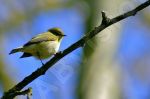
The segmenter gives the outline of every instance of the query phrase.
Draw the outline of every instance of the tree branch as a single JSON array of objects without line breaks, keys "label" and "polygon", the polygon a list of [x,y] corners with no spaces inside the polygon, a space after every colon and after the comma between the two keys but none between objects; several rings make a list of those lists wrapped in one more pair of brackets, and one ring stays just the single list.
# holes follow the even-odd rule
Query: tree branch
[{"label": "tree branch", "polygon": [[92,38],[100,32],[109,26],[124,19],[128,17],[133,16],[138,12],[142,10],[150,5],[150,0],[149,0],[145,2],[134,9],[130,11],[120,15],[116,17],[111,19],[106,16],[105,12],[102,12],[102,21],[100,26],[96,27],[92,30],[86,35],[80,39],[80,40],[73,44],[69,47],[63,51],[61,52],[63,53],[58,54],[55,56],[53,58],[40,68],[39,68],[30,75],[26,77],[20,82],[12,88],[6,92],[4,94],[2,98],[3,99],[12,99],[16,96],[18,95],[13,93],[16,93],[18,91],[22,90],[22,89],[34,80],[40,76],[45,74],[47,70],[51,67],[57,62],[65,56],[67,55],[76,49],[83,46],[83,45],[87,43],[86,42]]}]

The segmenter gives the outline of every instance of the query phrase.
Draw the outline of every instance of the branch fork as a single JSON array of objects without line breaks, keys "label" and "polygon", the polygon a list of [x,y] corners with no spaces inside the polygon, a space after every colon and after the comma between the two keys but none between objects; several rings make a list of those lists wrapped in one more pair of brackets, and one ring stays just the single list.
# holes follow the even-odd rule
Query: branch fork
[{"label": "branch fork", "polygon": [[107,17],[106,13],[103,11],[101,12],[102,16],[102,20],[101,25],[105,25],[109,24],[111,19]]}]

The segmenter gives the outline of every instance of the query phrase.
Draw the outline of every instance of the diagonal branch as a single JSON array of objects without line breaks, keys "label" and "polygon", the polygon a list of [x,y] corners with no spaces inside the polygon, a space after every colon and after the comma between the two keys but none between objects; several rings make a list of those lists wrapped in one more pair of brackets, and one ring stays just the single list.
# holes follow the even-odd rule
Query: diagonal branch
[{"label": "diagonal branch", "polygon": [[96,27],[78,41],[73,44],[69,47],[63,51],[61,52],[63,53],[58,54],[55,56],[53,58],[40,68],[39,68],[30,75],[26,77],[20,82],[12,88],[6,92],[4,94],[2,98],[3,99],[12,99],[16,96],[18,95],[14,94],[15,93],[18,91],[22,90],[22,89],[34,80],[40,76],[45,74],[47,70],[51,67],[61,59],[65,56],[67,55],[76,49],[83,46],[83,45],[87,43],[86,42],[92,38],[100,32],[105,29],[109,26],[122,20],[128,17],[133,16],[138,12],[142,10],[150,5],[150,0],[149,0],[145,2],[134,9],[130,11],[120,15],[116,17],[111,19],[106,16],[105,12],[102,12],[102,19],[103,17],[101,25],[100,25],[97,27]]}]

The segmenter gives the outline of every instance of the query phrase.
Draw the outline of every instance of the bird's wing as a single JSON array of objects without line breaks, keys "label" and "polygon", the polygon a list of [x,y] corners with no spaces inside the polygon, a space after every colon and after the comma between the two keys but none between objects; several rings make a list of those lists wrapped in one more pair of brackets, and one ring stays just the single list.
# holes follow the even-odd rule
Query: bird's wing
[{"label": "bird's wing", "polygon": [[23,58],[30,57],[33,55],[29,53],[23,53],[21,57],[19,58]]},{"label": "bird's wing", "polygon": [[28,42],[25,44],[23,45],[25,46],[29,46],[30,45],[39,43],[47,41],[53,41],[57,40],[56,36],[48,32],[46,32],[41,34],[40,34],[34,37]]}]

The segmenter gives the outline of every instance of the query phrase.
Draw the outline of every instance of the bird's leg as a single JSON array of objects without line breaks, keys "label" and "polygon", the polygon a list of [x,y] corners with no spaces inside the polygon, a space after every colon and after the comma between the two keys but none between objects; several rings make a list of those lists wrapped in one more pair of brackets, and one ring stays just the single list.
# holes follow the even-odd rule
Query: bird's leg
[{"label": "bird's leg", "polygon": [[40,56],[40,54],[37,50],[37,55],[39,58],[43,66],[44,65],[45,65],[42,60]]}]

